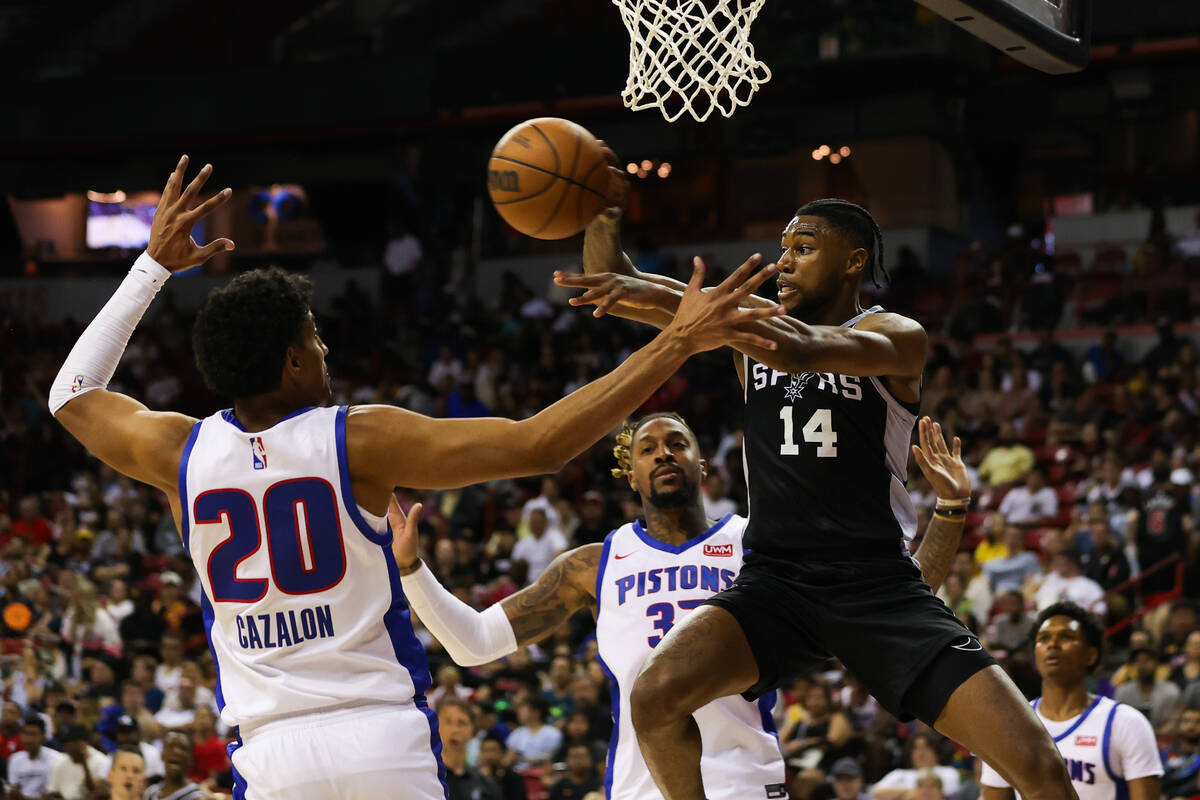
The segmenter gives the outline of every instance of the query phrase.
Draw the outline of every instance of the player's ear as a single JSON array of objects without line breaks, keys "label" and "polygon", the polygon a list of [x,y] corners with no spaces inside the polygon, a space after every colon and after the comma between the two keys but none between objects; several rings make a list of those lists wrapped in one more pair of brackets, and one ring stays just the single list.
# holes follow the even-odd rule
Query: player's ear
[{"label": "player's ear", "polygon": [[706,459],[700,459],[699,463],[701,479],[703,481],[707,477],[709,465]]},{"label": "player's ear", "polygon": [[869,258],[867,250],[863,248],[855,248],[851,250],[847,259],[846,270],[847,274],[851,276],[857,276],[862,273],[865,268]]}]

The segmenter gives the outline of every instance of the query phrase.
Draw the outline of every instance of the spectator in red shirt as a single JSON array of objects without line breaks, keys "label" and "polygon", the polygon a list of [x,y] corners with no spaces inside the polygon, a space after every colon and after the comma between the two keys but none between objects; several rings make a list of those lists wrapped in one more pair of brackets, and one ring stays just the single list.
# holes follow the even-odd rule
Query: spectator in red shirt
[{"label": "spectator in red shirt", "polygon": [[0,758],[6,760],[14,753],[24,749],[20,734],[21,726],[21,708],[16,702],[6,701],[0,711]]},{"label": "spectator in red shirt", "polygon": [[230,767],[226,752],[226,742],[217,736],[215,728],[215,717],[210,708],[199,705],[196,709],[193,730],[193,761],[189,776],[192,781],[210,788],[215,786],[216,776]]},{"label": "spectator in red shirt", "polygon": [[[48,520],[41,516],[39,499],[35,496],[31,495],[21,499],[18,507],[19,519],[11,526],[10,537],[20,537],[29,544],[35,547],[50,543],[53,538],[53,530]],[[6,540],[0,544],[8,544]]]}]

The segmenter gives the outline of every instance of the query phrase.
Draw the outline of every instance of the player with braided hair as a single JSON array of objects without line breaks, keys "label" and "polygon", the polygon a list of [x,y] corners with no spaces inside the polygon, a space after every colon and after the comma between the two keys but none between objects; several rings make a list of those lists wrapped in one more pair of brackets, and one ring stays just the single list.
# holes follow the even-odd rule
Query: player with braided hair
[{"label": "player with braided hair", "polygon": [[[750,512],[744,540],[749,554],[734,586],[717,594],[674,629],[646,663],[631,694],[631,715],[644,758],[665,800],[705,800],[708,783],[700,768],[703,742],[692,713],[717,698],[738,693],[749,699],[760,697],[831,656],[841,661],[892,715],[905,719],[918,718],[982,756],[1028,800],[1072,800],[1076,795],[1052,741],[1015,686],[967,628],[927,589],[906,545],[915,533],[915,513],[904,486],[927,349],[926,332],[915,320],[877,306],[864,309],[858,301],[863,280],[885,278],[880,228],[865,207],[832,197],[803,204],[783,229],[775,301],[755,297],[742,300],[745,305],[784,307],[788,314],[745,326],[776,345],[774,350],[730,341],[746,404],[743,448]],[[659,326],[669,324],[680,301],[682,283],[638,272],[620,248],[619,206],[599,214],[585,232],[584,275],[556,274],[556,283],[587,290],[570,302]],[[970,492],[938,503],[937,516],[965,516]],[[757,253],[744,266],[762,261]]]},{"label": "player with braided hair", "polygon": [[[533,584],[480,614],[454,597],[423,567],[402,579],[405,594],[422,621],[461,666],[477,665],[545,637],[578,610],[596,608],[600,660],[614,685],[614,732],[606,778],[609,799],[640,800],[657,796],[655,784],[638,749],[628,711],[633,681],[652,650],[673,626],[735,578],[742,561],[745,518],[731,514],[718,521],[706,519],[699,489],[707,470],[692,429],[675,413],[655,413],[623,426],[614,448],[615,476],[625,479],[642,500],[643,517],[610,533],[603,544],[589,544],[559,555]],[[740,800],[751,797],[785,797],[784,766],[769,711],[775,700],[773,691],[752,702],[736,696],[718,698],[695,712],[705,744],[701,764],[711,800]],[[958,497],[969,491],[969,479],[957,448],[947,449],[938,427],[922,420],[922,468],[940,497]],[[933,585],[940,585],[961,537],[962,516],[933,520],[918,553]],[[397,563],[418,563],[415,534],[418,505],[405,516],[394,501],[389,511]],[[488,645],[494,640],[508,643],[496,650]]]}]

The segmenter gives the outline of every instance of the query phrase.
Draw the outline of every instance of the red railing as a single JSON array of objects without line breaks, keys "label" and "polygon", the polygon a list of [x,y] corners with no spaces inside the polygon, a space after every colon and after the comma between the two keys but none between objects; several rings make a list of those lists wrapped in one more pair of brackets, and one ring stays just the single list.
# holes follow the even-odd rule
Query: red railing
[{"label": "red railing", "polygon": [[1179,598],[1183,594],[1184,574],[1184,562],[1179,554],[1174,553],[1106,592],[1106,598],[1116,594],[1120,594],[1131,588],[1139,587],[1146,578],[1163,570],[1174,567],[1175,579],[1173,588],[1167,591],[1141,597],[1142,601],[1137,609],[1126,617],[1114,623],[1107,628],[1106,635],[1110,636],[1132,625],[1159,605]]}]

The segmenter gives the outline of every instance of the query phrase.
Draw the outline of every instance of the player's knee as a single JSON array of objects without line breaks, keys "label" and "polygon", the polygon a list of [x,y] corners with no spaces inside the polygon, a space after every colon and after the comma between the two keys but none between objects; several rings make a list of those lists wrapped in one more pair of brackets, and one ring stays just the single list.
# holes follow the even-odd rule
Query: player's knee
[{"label": "player's knee", "polygon": [[674,718],[690,714],[694,709],[688,708],[685,693],[682,689],[687,683],[679,680],[680,676],[673,675],[670,668],[662,666],[652,660],[641,672],[636,680],[630,696],[631,720],[636,730],[647,730]]}]

